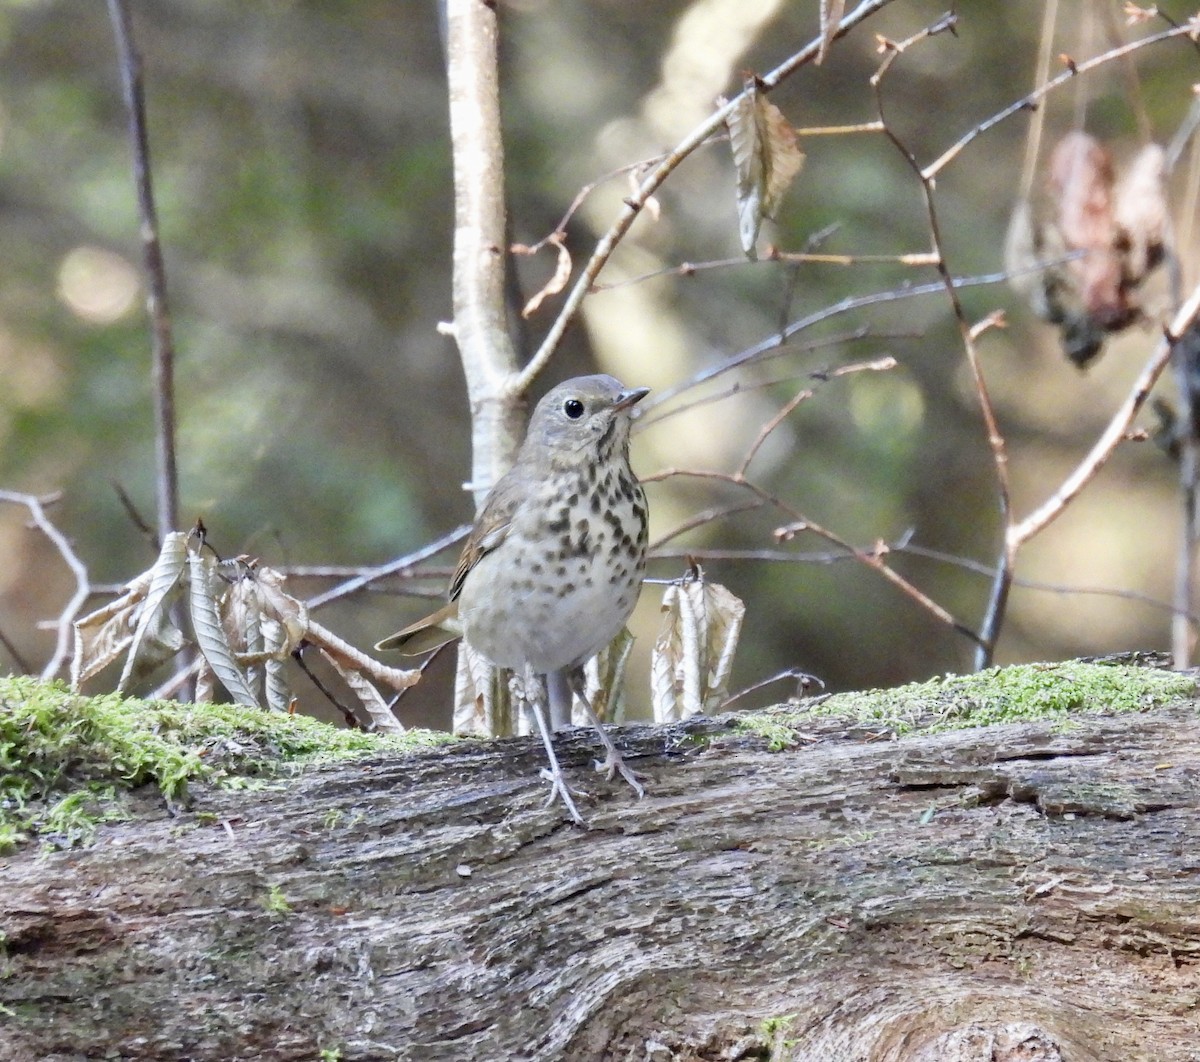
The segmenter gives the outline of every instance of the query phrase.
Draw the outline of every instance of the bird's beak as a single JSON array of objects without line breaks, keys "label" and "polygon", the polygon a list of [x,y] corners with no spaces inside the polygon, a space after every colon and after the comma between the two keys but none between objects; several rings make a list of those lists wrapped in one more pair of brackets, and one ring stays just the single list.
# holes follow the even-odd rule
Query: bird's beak
[{"label": "bird's beak", "polygon": [[627,409],[631,407],[640,401],[649,394],[650,389],[643,387],[623,391],[619,395],[613,406],[613,411],[619,411]]}]

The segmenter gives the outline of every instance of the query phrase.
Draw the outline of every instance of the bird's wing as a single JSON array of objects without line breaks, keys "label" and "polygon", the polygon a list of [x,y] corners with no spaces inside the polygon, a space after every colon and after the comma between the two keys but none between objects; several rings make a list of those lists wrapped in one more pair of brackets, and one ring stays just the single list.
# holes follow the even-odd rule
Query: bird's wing
[{"label": "bird's wing", "polygon": [[483,557],[498,547],[507,537],[521,492],[516,487],[516,480],[510,475],[503,476],[489,495],[474,525],[472,532],[463,549],[451,580],[448,597],[453,602],[460,594],[467,575]]}]

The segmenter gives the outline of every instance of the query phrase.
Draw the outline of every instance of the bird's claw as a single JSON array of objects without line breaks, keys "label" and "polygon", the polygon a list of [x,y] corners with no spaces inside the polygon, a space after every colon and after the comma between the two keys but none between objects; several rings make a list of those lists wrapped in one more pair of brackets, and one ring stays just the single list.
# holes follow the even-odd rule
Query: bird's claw
[{"label": "bird's claw", "polygon": [[551,784],[550,793],[543,806],[547,809],[555,802],[556,798],[561,799],[572,819],[577,825],[586,828],[587,823],[578,810],[573,799],[575,795],[586,796],[586,794],[571,789],[561,772],[557,772],[548,767],[540,768],[540,776]]},{"label": "bird's claw", "polygon": [[612,781],[617,773],[631,786],[640,800],[644,797],[645,791],[636,773],[626,765],[622,757],[615,748],[610,748],[603,761],[594,760],[594,769],[598,772],[603,772],[608,781]]}]

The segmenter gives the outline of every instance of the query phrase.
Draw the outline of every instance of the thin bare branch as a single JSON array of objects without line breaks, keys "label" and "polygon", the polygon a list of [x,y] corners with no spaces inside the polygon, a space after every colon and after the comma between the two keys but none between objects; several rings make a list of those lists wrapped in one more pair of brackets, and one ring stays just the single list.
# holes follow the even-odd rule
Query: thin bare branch
[{"label": "thin bare branch", "polygon": [[[1142,592],[1108,587],[1082,586],[1027,579],[1014,575],[1012,585],[1017,588],[1066,596],[1088,596],[1107,597],[1132,601],[1160,611],[1178,615],[1177,607],[1171,603]],[[997,574],[994,567],[983,563],[910,543],[894,547],[894,551],[932,560],[992,578]],[[1186,620],[1194,622],[1200,619],[1200,614],[1185,610],[1182,614]]]},{"label": "thin bare branch", "polygon": [[[756,510],[761,508],[768,503],[760,498],[754,498],[748,501],[719,508],[713,508],[699,512],[659,537],[649,544],[648,551],[657,557],[672,555],[660,549],[664,544],[698,527],[703,526],[729,516]],[[678,555],[686,556],[688,551],[680,551]]]},{"label": "thin bare branch", "polygon": [[[755,439],[751,444],[735,475],[740,479],[745,477],[750,464],[770,435],[795,409],[802,402],[813,396],[814,392],[813,388],[805,388],[798,392],[769,420],[763,425]],[[827,379],[867,371],[888,371],[894,368],[897,363],[894,357],[886,356],[872,361],[838,367],[825,375]]]},{"label": "thin bare branch", "polygon": [[356,575],[342,584],[331,588],[308,600],[307,604],[310,609],[315,609],[355,593],[382,578],[398,574],[409,574],[416,565],[461,541],[470,532],[470,525],[463,524],[416,551]]},{"label": "thin bare branch", "polygon": [[[852,296],[800,318],[766,339],[692,375],[674,386],[657,390],[640,404],[644,411],[656,409],[681,393],[750,363],[785,353],[791,337],[809,328],[855,310],[924,296],[945,294],[946,280],[915,284],[860,296]],[[1040,271],[1080,256],[1077,251],[1072,254],[1037,263],[1025,269],[962,277],[951,277],[950,282],[955,290],[1008,282],[1012,277]]]},{"label": "thin bare branch", "polygon": [[349,729],[364,731],[368,729],[367,725],[362,721],[351,707],[340,699],[308,664],[304,657],[304,653],[309,646],[306,642],[292,652],[292,657],[301,669],[313,684],[338,711]]},{"label": "thin bare branch", "polygon": [[126,0],[107,0],[118,52],[133,155],[133,168],[140,218],[144,261],[148,283],[148,311],[151,319],[153,348],[153,386],[157,457],[156,500],[158,537],[160,542],[177,527],[178,495],[174,385],[174,349],[167,292],[165,265],[162,254],[152,183],[149,143],[146,120],[141,57],[134,42],[131,21]]},{"label": "thin bare branch", "polygon": [[1082,62],[1077,62],[1065,71],[977,125],[964,135],[921,171],[924,178],[933,179],[966,147],[975,140],[1019,112],[1025,110],[1034,110],[1044,97],[1076,76],[1100,67],[1120,57],[1167,40],[1188,35],[1189,27],[1185,25],[1175,27],[1129,43]]},{"label": "thin bare branch", "polygon": [[19,673],[28,675],[32,670],[30,665],[18,648],[0,628],[0,644],[9,654],[12,658]]},{"label": "thin bare branch", "polygon": [[[922,169],[914,154],[887,123],[884,103],[883,82],[894,61],[908,48],[939,33],[953,29],[955,17],[951,12],[903,42],[888,42],[887,54],[871,80],[880,119],[885,127],[885,134],[906,161],[920,182],[933,251],[946,295],[951,305],[973,380],[996,474],[998,507],[1002,525],[1008,528],[1011,522],[1011,496],[1008,469],[1007,445],[1000,430],[976,343],[976,337],[985,325],[975,325],[967,317],[957,291],[957,286],[947,264],[934,191],[936,180],[934,175]],[[976,638],[976,668],[983,668],[990,664],[997,634],[1005,613],[1015,553],[1006,547],[1002,552],[984,621]]]},{"label": "thin bare branch", "polygon": [[1038,533],[1061,514],[1065,507],[1101,469],[1128,433],[1135,417],[1147,398],[1156,381],[1171,359],[1173,341],[1191,326],[1200,311],[1200,286],[1198,286],[1181,308],[1170,325],[1169,334],[1159,341],[1154,352],[1135,381],[1130,392],[1088,454],[1051,497],[1023,520],[1009,527],[1006,538],[1010,548],[1018,547]]},{"label": "thin bare branch", "polygon": [[773,248],[756,259],[749,259],[745,256],[695,263],[687,262],[661,268],[611,283],[598,283],[593,286],[593,292],[612,291],[664,276],[689,277],[701,272],[726,268],[745,267],[771,263],[804,264],[827,264],[843,266],[866,264],[894,264],[906,266],[936,266],[936,261],[929,252],[920,252],[896,254],[846,254],[787,252]]},{"label": "thin bare branch", "polygon": [[846,125],[817,127],[797,127],[794,131],[798,137],[805,137],[842,135],[862,133],[874,133],[882,131],[882,125],[877,120]]},{"label": "thin bare branch", "polygon": [[[551,233],[527,249],[531,253],[541,249],[556,237],[561,238],[574,215],[595,189],[615,178],[628,175],[638,175],[651,169],[662,161],[664,156],[660,156],[621,166],[601,176],[582,186],[569,206]],[[719,138],[713,138],[711,142],[716,143]]]},{"label": "thin bare branch", "polygon": [[70,656],[73,636],[72,625],[92,592],[87,568],[79,558],[67,538],[47,517],[44,505],[58,498],[40,499],[33,495],[0,490],[0,502],[7,502],[24,506],[29,511],[35,526],[48,538],[72,573],[76,586],[74,593],[55,621],[56,641],[54,653],[43,669],[41,677],[47,681],[57,676]]},{"label": "thin bare branch", "polygon": [[811,388],[804,388],[793,395],[775,415],[762,425],[758,434],[752,442],[735,474],[739,478],[743,478],[746,474],[751,463],[774,430],[804,401],[813,396],[814,392]]},{"label": "thin bare branch", "polygon": [[817,698],[808,699],[808,693],[813,687],[825,685],[820,678],[798,668],[788,668],[755,683],[727,697],[719,706],[722,711],[727,710],[734,703],[747,695],[780,681],[790,680],[796,683],[796,692],[789,700],[795,702],[816,703]]},{"label": "thin bare branch", "polygon": [[935,618],[978,645],[980,641],[978,634],[887,564],[884,559],[890,553],[887,544],[881,541],[872,550],[864,550],[853,545],[836,534],[806,518],[801,518],[793,523],[777,529],[774,535],[778,541],[788,541],[798,533],[809,531],[844,549],[855,559],[875,571]]},{"label": "thin bare branch", "polygon": [[726,483],[748,492],[761,501],[763,507],[771,507],[784,515],[789,522],[775,531],[776,541],[789,541],[802,531],[809,531],[831,543],[876,572],[937,619],[978,645],[979,638],[976,633],[898,573],[889,567],[884,559],[890,550],[887,544],[879,541],[872,550],[861,550],[835,533],[812,521],[771,493],[750,480],[737,474],[708,470],[669,468],[642,478],[642,483],[657,482],[674,477],[688,478]]},{"label": "thin bare branch", "polygon": [[[777,564],[828,565],[852,562],[856,557],[841,550],[799,551],[776,549],[684,547],[680,548],[654,548],[652,560],[677,560],[689,558],[706,562],[732,561]],[[1097,586],[1083,586],[1042,581],[1013,576],[1012,587],[1066,596],[1096,596],[1132,601],[1160,611],[1177,614],[1177,607],[1171,603],[1139,591]],[[889,554],[900,554],[930,560],[992,579],[998,570],[993,566],[970,558],[912,544],[907,534],[886,546]],[[1182,616],[1190,622],[1200,622],[1200,613],[1184,610]],[[646,579],[647,583],[670,582],[670,580]]]}]

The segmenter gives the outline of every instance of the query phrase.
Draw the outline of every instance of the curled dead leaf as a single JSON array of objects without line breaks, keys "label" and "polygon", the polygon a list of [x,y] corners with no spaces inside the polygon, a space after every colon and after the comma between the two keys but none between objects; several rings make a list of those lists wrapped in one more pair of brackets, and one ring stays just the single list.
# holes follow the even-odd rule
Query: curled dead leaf
[{"label": "curled dead leaf", "polygon": [[1014,208],[1006,238],[1005,257],[1011,283],[1040,318],[1059,326],[1064,352],[1082,368],[1098,355],[1108,334],[1124,329],[1147,313],[1136,289],[1168,254],[1169,212],[1165,181],[1165,153],[1159,145],[1146,145],[1123,170],[1119,181],[1110,151],[1092,136],[1076,130],[1066,135],[1055,147],[1048,161],[1044,195],[1036,202],[1019,201]]},{"label": "curled dead leaf", "polygon": [[556,269],[549,281],[527,301],[522,311],[522,318],[528,318],[535,313],[546,299],[563,291],[569,281],[572,270],[572,259],[561,233],[553,233],[544,243],[556,247],[558,252]]},{"label": "curled dead leaf", "polygon": [[1116,188],[1114,212],[1117,229],[1116,239],[1123,252],[1123,276],[1126,284],[1136,286],[1164,259],[1168,238],[1169,212],[1166,184],[1166,152],[1162,146],[1151,143],[1142,148],[1127,167]]},{"label": "curled dead leaf", "polygon": [[763,219],[774,215],[785,193],[803,166],[804,154],[800,151],[795,131],[779,109],[768,100],[759,89],[757,80],[750,77],[726,121],[735,165],[740,238],[744,252],[752,259],[756,257],[756,244]]},{"label": "curled dead leaf", "polygon": [[708,582],[698,573],[668,587],[663,598],[663,622],[652,649],[652,700],[656,722],[676,721],[703,712],[717,710],[727,697],[728,683],[745,609],[743,602],[721,585]]}]

